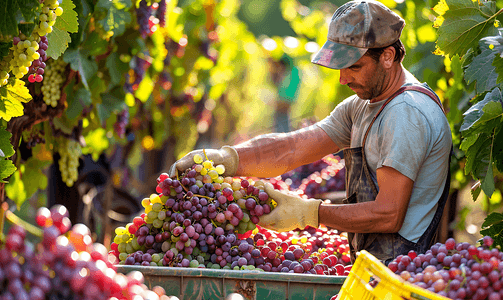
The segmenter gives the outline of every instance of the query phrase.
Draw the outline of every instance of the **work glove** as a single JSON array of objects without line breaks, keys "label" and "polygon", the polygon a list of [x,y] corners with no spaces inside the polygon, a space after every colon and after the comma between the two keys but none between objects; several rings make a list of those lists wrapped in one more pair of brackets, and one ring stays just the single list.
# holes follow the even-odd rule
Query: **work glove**
[{"label": "work glove", "polygon": [[219,149],[210,149],[200,150],[196,150],[192,151],[174,163],[170,168],[169,172],[169,176],[172,178],[176,176],[176,168],[179,172],[183,172],[187,169],[192,167],[195,163],[193,157],[198,154],[203,157],[203,161],[207,159],[213,161],[214,167],[220,164],[224,166],[225,172],[221,175],[226,176],[234,176],[237,170],[239,163],[239,157],[237,152],[235,148],[230,146],[224,146]]},{"label": "work glove", "polygon": [[319,207],[322,201],[317,199],[303,199],[297,196],[288,195],[280,191],[274,189],[273,184],[267,183],[264,190],[278,205],[268,214],[265,214],[259,217],[259,225],[265,228],[276,231],[281,232],[289,231],[298,228],[303,229],[307,226],[311,226],[315,228],[319,227],[318,213]]}]

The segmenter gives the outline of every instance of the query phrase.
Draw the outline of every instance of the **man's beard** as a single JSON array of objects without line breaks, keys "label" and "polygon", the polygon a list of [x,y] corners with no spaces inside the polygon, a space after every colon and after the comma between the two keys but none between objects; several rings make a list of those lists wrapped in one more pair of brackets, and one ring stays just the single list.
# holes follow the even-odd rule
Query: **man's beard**
[{"label": "man's beard", "polygon": [[[377,62],[375,73],[365,85],[353,84],[351,83],[347,85],[357,94],[357,96],[361,99],[367,100],[371,100],[378,97],[383,91],[384,84],[385,74],[384,68]],[[356,88],[359,91],[355,91]]]}]

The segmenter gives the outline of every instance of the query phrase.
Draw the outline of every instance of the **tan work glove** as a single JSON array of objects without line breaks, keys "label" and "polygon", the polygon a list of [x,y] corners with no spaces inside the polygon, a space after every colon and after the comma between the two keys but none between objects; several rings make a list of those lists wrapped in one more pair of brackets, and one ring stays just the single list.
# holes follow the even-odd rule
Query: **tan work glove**
[{"label": "tan work glove", "polygon": [[302,229],[309,225],[315,228],[319,227],[318,213],[319,207],[322,201],[317,199],[303,199],[297,196],[291,196],[274,189],[273,184],[267,183],[264,190],[270,197],[276,201],[278,205],[269,214],[260,216],[259,225],[265,228],[280,232],[290,231],[297,228]]},{"label": "tan work glove", "polygon": [[191,167],[195,164],[193,157],[197,154],[201,155],[205,161],[207,156],[209,160],[213,161],[214,166],[221,164],[225,167],[225,171],[222,176],[234,176],[237,170],[239,163],[239,157],[237,152],[235,148],[230,146],[224,146],[219,149],[205,149],[206,156],[204,155],[203,150],[196,150],[192,151],[177,161],[170,167],[169,174],[172,178],[176,176],[176,168],[180,173]]}]

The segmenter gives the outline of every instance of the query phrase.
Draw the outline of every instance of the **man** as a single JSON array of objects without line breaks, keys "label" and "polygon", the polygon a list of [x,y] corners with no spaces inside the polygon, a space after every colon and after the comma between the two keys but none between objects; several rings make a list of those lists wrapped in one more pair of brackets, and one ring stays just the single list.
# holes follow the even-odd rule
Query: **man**
[{"label": "man", "polygon": [[[386,264],[400,254],[406,254],[411,250],[424,253],[432,244],[449,189],[449,160],[452,141],[450,129],[438,97],[424,84],[420,84],[401,64],[405,52],[399,39],[404,23],[403,19],[377,1],[350,1],[337,9],[333,16],[329,27],[328,40],[314,58],[313,63],[340,70],[340,83],[348,85],[356,94],[340,103],[328,117],[313,126],[286,134],[265,134],[233,147],[225,146],[217,150],[205,150],[208,158],[226,167],[226,175],[241,176],[273,177],[343,149],[347,172],[346,185],[348,197],[342,205],[326,204],[317,199],[304,200],[275,190],[268,184],[264,190],[279,203],[270,214],[260,217],[260,225],[278,231],[286,231],[307,226],[318,227],[319,223],[348,233],[352,261],[358,252],[364,248]],[[193,164],[192,157],[201,150],[192,152],[174,164],[170,172],[174,175],[174,169],[184,170]]]}]

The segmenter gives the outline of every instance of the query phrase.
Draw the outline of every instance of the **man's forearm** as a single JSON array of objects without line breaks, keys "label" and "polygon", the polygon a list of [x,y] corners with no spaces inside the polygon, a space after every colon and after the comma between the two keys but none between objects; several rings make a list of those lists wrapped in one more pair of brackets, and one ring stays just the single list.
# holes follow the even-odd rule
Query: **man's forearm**
[{"label": "man's forearm", "polygon": [[380,232],[384,233],[397,232],[398,230],[396,226],[398,215],[392,211],[387,212],[382,209],[376,207],[377,204],[374,200],[369,202],[352,204],[335,205],[327,204],[322,204],[319,209],[319,222],[324,225],[341,231],[361,233]]},{"label": "man's forearm", "polygon": [[317,160],[331,153],[339,151],[337,147],[324,131],[317,127],[312,126],[307,128],[287,133],[276,133],[261,135],[243,143],[235,146],[239,156],[239,164],[236,176],[274,177],[282,174],[297,167]]}]

